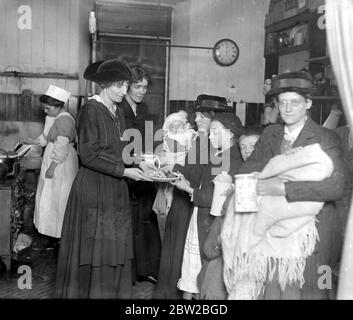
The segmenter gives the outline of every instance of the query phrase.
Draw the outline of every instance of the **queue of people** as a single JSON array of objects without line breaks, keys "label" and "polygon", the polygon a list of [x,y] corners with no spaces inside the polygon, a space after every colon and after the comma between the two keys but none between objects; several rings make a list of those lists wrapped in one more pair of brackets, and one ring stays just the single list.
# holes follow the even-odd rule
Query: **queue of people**
[{"label": "queue of people", "polygon": [[[230,112],[225,98],[203,94],[197,97],[192,115],[182,111],[169,115],[164,122],[162,144],[153,152],[159,156],[159,165],[124,161],[135,156],[126,146],[134,142],[133,138],[125,139],[125,129],[134,129],[142,135],[141,153],[151,152],[145,143],[145,131],[149,108],[143,101],[152,79],[141,67],[130,67],[123,62],[115,59],[93,63],[85,69],[84,78],[100,86],[100,94],[92,96],[80,110],[76,121],[62,108],[70,93],[52,85],[41,98],[47,117],[43,134],[35,141],[46,146],[37,191],[34,223],[38,232],[60,240],[55,298],[132,299],[132,286],[137,281],[148,281],[154,284],[153,299],[332,299],[332,287],[320,288],[320,266],[328,266],[335,271],[339,263],[342,246],[342,236],[352,188],[351,137],[342,130],[343,142],[350,144],[342,153],[340,136],[332,130],[318,125],[310,118],[312,79],[306,72],[284,73],[272,79],[270,90],[266,92],[276,106],[280,120],[267,126],[262,132],[245,128],[234,113]],[[237,196],[234,186],[236,175],[250,176],[255,179],[255,199],[258,209],[250,212],[237,211],[235,204]],[[231,181],[223,195],[215,193],[216,177],[230,176]],[[159,182],[147,174],[147,170],[175,174],[175,179]],[[223,201],[216,212],[210,208],[218,201]],[[73,147],[77,131],[77,153]],[[78,169],[77,154],[81,160]]]}]

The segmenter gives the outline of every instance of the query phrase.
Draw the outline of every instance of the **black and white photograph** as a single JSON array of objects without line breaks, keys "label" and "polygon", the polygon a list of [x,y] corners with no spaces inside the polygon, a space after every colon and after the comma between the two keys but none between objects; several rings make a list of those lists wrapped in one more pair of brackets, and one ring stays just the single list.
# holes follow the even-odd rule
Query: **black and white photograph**
[{"label": "black and white photograph", "polygon": [[128,316],[159,317],[171,315],[208,315],[230,317],[232,302],[248,300],[353,300],[353,129],[353,0],[0,0],[0,300],[97,301],[119,300],[123,305],[117,314]]}]

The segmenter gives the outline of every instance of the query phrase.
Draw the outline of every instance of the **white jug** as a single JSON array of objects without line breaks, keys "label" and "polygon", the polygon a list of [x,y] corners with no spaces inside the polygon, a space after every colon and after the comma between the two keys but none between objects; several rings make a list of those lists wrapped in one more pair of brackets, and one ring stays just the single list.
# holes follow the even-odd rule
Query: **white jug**
[{"label": "white jug", "polygon": [[232,182],[232,178],[227,172],[223,171],[218,175],[217,175],[213,181],[215,186],[214,188],[212,204],[210,212],[211,215],[216,216],[220,216],[222,215],[222,211],[223,205],[226,199],[226,191],[231,188]]}]

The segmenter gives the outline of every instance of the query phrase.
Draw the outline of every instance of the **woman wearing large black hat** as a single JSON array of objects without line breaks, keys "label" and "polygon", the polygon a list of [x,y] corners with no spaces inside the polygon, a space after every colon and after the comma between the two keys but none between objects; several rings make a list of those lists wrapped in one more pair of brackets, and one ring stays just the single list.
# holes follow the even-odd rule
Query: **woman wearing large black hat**
[{"label": "woman wearing large black hat", "polygon": [[125,95],[131,78],[130,68],[124,63],[117,60],[109,60],[93,63],[87,67],[83,77],[98,84],[101,89],[100,94],[92,97],[81,109],[77,119],[78,147],[81,163],[81,167],[72,186],[66,209],[62,233],[62,238],[59,253],[55,297],[63,298],[132,298],[132,278],[131,261],[133,257],[130,207],[127,183],[124,177],[128,177],[135,180],[145,180],[141,170],[137,168],[125,168],[123,161],[123,152],[124,144],[121,138],[125,128],[123,115],[119,111],[115,104],[121,101]]}]

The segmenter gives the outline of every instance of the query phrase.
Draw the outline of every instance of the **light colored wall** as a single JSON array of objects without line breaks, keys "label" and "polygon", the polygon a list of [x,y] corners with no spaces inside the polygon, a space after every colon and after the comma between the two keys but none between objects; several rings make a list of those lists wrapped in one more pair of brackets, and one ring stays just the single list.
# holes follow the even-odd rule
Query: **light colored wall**
[{"label": "light colored wall", "polygon": [[[251,102],[263,102],[262,90],[264,67],[263,49],[264,45],[264,17],[268,9],[269,0],[188,0],[175,5],[172,43],[184,45],[213,46],[217,40],[228,37],[236,41],[240,48],[240,57],[236,64],[230,67],[221,67],[215,64],[210,50],[184,49],[172,48],[171,53],[169,100],[194,100],[199,93],[207,93],[221,95],[235,101],[242,99]],[[70,80],[0,77],[0,92],[19,93],[24,89],[29,89],[38,94],[42,93],[51,82],[70,91],[75,95],[84,94],[86,82],[82,80],[82,73],[89,60],[90,50],[88,27],[88,16],[94,5],[94,0],[0,0],[0,71],[15,69],[26,72],[49,72],[78,73],[81,80]],[[19,30],[17,26],[18,17],[17,8],[24,3],[32,7],[32,30]],[[235,89],[230,88],[234,85]]]},{"label": "light colored wall", "polygon": [[[79,45],[80,41],[78,24],[79,8],[80,1],[75,0],[0,0],[0,49],[0,71],[14,71],[40,73],[56,72],[67,74],[79,73]],[[29,89],[38,94],[42,93],[47,87],[49,83],[55,84],[69,90],[73,95],[77,95],[79,91],[78,80],[38,78],[18,78],[2,76],[0,80],[0,92],[9,93],[19,93],[25,89]],[[20,30],[18,26],[19,15],[18,8],[22,5],[27,5],[31,7],[32,15],[32,29]]]},{"label": "light colored wall", "polygon": [[[195,100],[198,94],[205,93],[224,96],[233,101],[244,100],[248,102],[264,102],[264,97],[262,93],[264,76],[264,19],[268,10],[269,0],[260,1],[256,0],[191,0],[180,3],[175,6],[172,44],[212,47],[221,38],[231,38],[238,44],[240,51],[239,60],[231,67],[220,67],[214,62],[211,50],[172,48],[171,53],[170,78],[170,100]],[[234,84],[235,88],[231,88]]]}]

